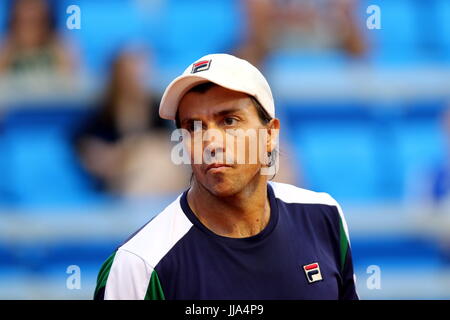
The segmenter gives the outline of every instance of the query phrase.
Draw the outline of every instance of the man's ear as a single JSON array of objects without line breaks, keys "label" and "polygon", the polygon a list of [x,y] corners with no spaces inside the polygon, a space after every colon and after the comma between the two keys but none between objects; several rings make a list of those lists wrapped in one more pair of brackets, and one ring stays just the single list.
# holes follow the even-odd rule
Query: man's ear
[{"label": "man's ear", "polygon": [[279,119],[275,118],[274,118],[269,121],[269,122],[267,126],[268,130],[267,139],[266,150],[269,152],[273,152],[274,150],[277,146],[279,142],[279,135],[280,123]]}]

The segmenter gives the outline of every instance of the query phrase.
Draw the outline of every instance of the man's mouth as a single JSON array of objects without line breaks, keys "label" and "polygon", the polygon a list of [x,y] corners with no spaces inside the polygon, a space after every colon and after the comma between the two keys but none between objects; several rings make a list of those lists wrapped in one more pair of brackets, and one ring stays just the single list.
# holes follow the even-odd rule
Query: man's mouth
[{"label": "man's mouth", "polygon": [[225,168],[230,168],[233,166],[226,164],[213,163],[213,164],[208,165],[206,169],[206,172],[212,171],[213,172],[217,172],[227,169]]}]

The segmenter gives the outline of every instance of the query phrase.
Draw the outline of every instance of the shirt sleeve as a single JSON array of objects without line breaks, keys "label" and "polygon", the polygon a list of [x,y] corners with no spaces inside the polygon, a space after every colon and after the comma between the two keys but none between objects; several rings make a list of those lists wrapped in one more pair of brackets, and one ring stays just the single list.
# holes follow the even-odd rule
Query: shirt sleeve
[{"label": "shirt sleeve", "polygon": [[338,211],[339,215],[339,230],[340,264],[341,277],[342,279],[339,296],[339,300],[360,300],[356,291],[355,278],[350,242],[349,234],[347,224],[342,210],[339,204],[336,201],[336,207]]},{"label": "shirt sleeve", "polygon": [[351,250],[350,246],[349,246],[344,254],[342,270],[341,272],[342,276],[342,287],[340,293],[340,300],[359,300],[358,293],[357,295],[355,283],[355,278],[352,259]]},{"label": "shirt sleeve", "polygon": [[118,249],[115,253],[108,258],[103,265],[99,273],[97,281],[97,285],[94,296],[94,300],[142,300],[146,298],[153,269],[140,257],[129,251]]}]

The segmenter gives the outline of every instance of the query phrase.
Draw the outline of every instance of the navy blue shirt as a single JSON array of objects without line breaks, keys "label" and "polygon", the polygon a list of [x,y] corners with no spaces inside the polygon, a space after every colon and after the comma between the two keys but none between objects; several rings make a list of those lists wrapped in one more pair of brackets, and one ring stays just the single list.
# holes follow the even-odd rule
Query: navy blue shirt
[{"label": "navy blue shirt", "polygon": [[290,185],[270,182],[266,187],[271,210],[269,222],[263,230],[256,235],[245,238],[233,238],[217,235],[202,224],[193,213],[187,201],[187,190],[162,212],[141,229],[111,255],[100,271],[95,295],[95,299],[357,299],[347,227],[340,207],[332,197],[325,193],[317,193]]}]

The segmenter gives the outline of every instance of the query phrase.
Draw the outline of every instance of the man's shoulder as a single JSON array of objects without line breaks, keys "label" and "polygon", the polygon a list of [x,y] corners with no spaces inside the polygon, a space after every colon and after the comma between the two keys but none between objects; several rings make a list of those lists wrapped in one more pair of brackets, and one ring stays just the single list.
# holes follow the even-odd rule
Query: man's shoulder
[{"label": "man's shoulder", "polygon": [[349,240],[348,229],[345,217],[341,207],[337,201],[329,194],[325,192],[317,192],[297,187],[293,185],[283,183],[269,182],[273,189],[275,197],[285,203],[318,205],[321,210],[314,210],[314,212],[322,212],[321,217],[332,217],[335,221],[338,217],[339,228],[341,227],[347,238]]},{"label": "man's shoulder", "polygon": [[324,205],[335,206],[339,208],[338,202],[329,194],[325,192],[318,192],[301,188],[294,185],[284,183],[274,182],[269,182],[273,189],[275,197],[286,203],[311,204],[319,204]]},{"label": "man's shoulder", "polygon": [[180,203],[181,194],[178,197],[163,210],[157,214],[147,223],[126,240],[118,249],[119,250],[128,252],[138,256],[151,266],[154,267],[162,258],[189,230],[193,225],[183,212]]}]

